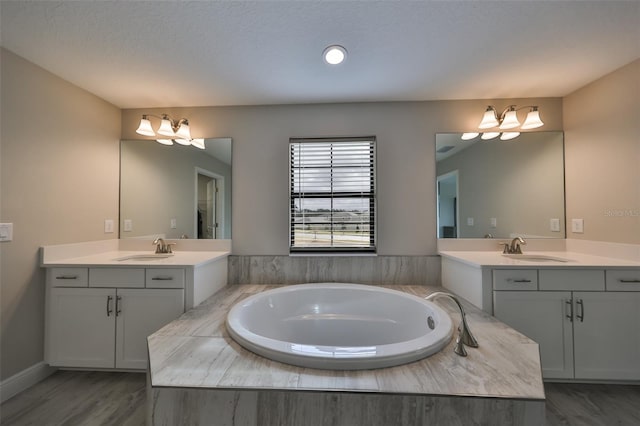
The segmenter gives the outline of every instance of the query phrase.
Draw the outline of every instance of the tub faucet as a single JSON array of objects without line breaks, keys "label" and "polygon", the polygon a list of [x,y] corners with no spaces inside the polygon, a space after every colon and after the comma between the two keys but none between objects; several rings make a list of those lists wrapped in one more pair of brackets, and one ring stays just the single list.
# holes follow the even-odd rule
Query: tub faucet
[{"label": "tub faucet", "polygon": [[153,242],[152,244],[156,245],[156,249],[155,253],[158,254],[172,253],[172,246],[176,244],[174,243],[165,243],[164,239],[160,238],[156,238]]},{"label": "tub faucet", "polygon": [[523,254],[521,247],[521,245],[526,245],[526,242],[522,237],[518,236],[512,240],[510,244],[508,243],[501,243],[499,244],[504,245],[503,254]]},{"label": "tub faucet", "polygon": [[456,345],[453,352],[460,356],[468,356],[464,345],[475,348],[479,347],[478,343],[471,331],[466,320],[466,314],[462,305],[456,296],[445,292],[435,292],[424,298],[427,300],[432,301],[437,298],[446,296],[455,302],[460,311],[461,317],[461,322],[458,328],[459,334],[456,340]]}]

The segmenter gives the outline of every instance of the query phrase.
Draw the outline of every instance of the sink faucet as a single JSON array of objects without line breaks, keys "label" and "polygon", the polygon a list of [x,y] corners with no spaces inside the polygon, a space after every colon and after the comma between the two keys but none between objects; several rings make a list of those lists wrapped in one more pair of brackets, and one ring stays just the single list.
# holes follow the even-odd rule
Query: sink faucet
[{"label": "sink faucet", "polygon": [[458,328],[459,334],[456,340],[456,345],[453,351],[458,355],[464,357],[468,355],[463,345],[476,348],[480,346],[471,331],[466,320],[466,315],[462,305],[456,296],[446,292],[435,292],[424,298],[427,300],[432,301],[437,298],[442,297],[448,297],[455,302],[460,311],[461,317],[461,322]]},{"label": "sink faucet", "polygon": [[156,238],[153,242],[152,244],[156,245],[156,249],[155,253],[158,254],[173,253],[172,250],[172,246],[176,244],[174,243],[167,243],[161,238]]},{"label": "sink faucet", "polygon": [[503,254],[523,254],[521,247],[521,245],[526,245],[526,242],[522,237],[518,236],[512,240],[510,244],[508,243],[501,243],[499,244],[504,245]]}]

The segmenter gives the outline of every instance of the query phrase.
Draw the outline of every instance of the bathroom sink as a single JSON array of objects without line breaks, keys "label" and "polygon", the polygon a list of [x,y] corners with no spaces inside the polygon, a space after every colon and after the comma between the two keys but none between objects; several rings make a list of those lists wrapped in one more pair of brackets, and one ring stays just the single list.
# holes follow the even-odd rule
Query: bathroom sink
[{"label": "bathroom sink", "polygon": [[113,260],[120,261],[152,261],[161,259],[165,259],[173,256],[173,254],[140,254],[136,255],[131,255],[115,259]]},{"label": "bathroom sink", "polygon": [[502,256],[512,259],[527,261],[536,262],[569,262],[569,259],[554,256],[533,254],[503,254]]}]

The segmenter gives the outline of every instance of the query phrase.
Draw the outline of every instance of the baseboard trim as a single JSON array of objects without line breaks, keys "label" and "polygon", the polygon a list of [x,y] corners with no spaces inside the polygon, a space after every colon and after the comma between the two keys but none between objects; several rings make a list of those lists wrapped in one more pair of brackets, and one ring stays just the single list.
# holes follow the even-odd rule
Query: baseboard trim
[{"label": "baseboard trim", "polygon": [[19,393],[27,389],[54,373],[57,369],[43,362],[40,362],[0,382],[0,403],[2,403]]}]

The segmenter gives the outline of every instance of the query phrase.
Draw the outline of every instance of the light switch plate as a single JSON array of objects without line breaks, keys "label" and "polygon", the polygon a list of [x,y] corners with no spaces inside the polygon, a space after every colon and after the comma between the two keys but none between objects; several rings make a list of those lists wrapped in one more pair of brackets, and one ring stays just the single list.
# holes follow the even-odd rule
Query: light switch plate
[{"label": "light switch plate", "polygon": [[124,232],[131,232],[132,230],[132,220],[130,219],[125,219],[123,224]]},{"label": "light switch plate", "polygon": [[492,228],[496,228],[497,226],[497,218],[490,218],[490,227]]},{"label": "light switch plate", "polygon": [[550,221],[550,230],[553,232],[560,232],[560,219],[558,218],[551,218]]},{"label": "light switch plate", "polygon": [[170,228],[172,229],[176,229],[177,227],[177,222],[176,218],[171,218],[170,221]]},{"label": "light switch plate", "polygon": [[572,232],[575,233],[583,233],[584,231],[584,220],[582,219],[572,219]]},{"label": "light switch plate", "polygon": [[9,242],[13,240],[13,223],[0,223],[0,242]]},{"label": "light switch plate", "polygon": [[114,231],[114,220],[112,219],[105,219],[104,224],[104,233],[113,233]]},{"label": "light switch plate", "polygon": [[474,226],[474,218],[472,217],[468,217],[467,220],[467,226]]}]

